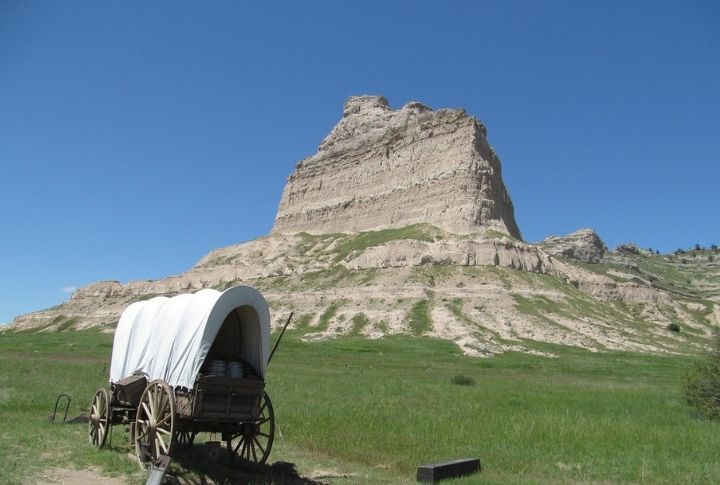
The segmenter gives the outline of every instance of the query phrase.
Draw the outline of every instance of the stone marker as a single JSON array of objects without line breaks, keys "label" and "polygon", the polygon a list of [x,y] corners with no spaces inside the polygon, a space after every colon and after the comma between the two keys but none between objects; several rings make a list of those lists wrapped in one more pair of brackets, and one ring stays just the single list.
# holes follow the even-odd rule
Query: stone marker
[{"label": "stone marker", "polygon": [[451,461],[432,464],[422,465],[417,468],[417,481],[424,483],[436,483],[442,479],[459,477],[475,473],[481,470],[480,459],[459,459]]}]

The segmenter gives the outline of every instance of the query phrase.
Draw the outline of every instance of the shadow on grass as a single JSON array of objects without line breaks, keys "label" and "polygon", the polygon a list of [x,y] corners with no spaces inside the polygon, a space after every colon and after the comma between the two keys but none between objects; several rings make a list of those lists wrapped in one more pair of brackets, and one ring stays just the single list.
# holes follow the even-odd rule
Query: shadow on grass
[{"label": "shadow on grass", "polygon": [[183,485],[218,485],[241,484],[316,485],[328,485],[323,482],[316,481],[299,475],[293,463],[280,461],[270,464],[260,465],[230,458],[228,451],[224,448],[195,445],[186,448],[178,449],[174,452],[173,461],[165,477],[164,484]]}]

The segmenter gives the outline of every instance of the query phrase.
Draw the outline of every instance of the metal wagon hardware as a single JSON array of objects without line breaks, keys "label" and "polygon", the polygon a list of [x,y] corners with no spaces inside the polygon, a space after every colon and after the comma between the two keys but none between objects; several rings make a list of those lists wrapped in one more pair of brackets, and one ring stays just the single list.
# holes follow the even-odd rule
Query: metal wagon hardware
[{"label": "metal wagon hardware", "polygon": [[138,458],[143,462],[153,462],[161,455],[170,455],[176,446],[190,446],[198,432],[219,433],[233,457],[261,464],[267,460],[273,444],[275,422],[272,404],[265,390],[265,374],[269,358],[270,316],[267,303],[262,295],[252,287],[238,286],[222,292],[210,289],[171,297],[158,297],[131,304],[122,314],[115,333],[110,370],[110,390],[104,388],[97,391],[91,403],[89,427],[89,440],[95,447],[102,448],[112,425],[130,425],[131,438]]}]

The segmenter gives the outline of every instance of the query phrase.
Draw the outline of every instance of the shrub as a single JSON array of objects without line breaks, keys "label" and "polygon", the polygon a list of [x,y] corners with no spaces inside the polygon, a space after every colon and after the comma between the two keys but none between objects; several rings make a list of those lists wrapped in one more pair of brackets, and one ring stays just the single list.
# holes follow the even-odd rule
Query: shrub
[{"label": "shrub", "polygon": [[677,323],[673,322],[669,324],[668,323],[667,329],[673,332],[679,333],[680,331],[680,327]]},{"label": "shrub", "polygon": [[458,374],[454,376],[453,376],[451,380],[452,383],[457,385],[466,386],[471,386],[475,383],[474,379],[468,376],[462,374]]},{"label": "shrub", "polygon": [[704,362],[697,364],[693,372],[688,375],[684,388],[684,392],[687,403],[695,408],[702,417],[709,419],[720,419],[720,331],[716,331],[713,341],[713,346],[706,356]]}]

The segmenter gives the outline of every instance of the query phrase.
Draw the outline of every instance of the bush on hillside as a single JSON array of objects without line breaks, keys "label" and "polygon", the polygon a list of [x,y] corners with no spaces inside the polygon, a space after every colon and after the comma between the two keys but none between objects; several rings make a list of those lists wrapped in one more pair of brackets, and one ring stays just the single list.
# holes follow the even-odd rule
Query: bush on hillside
[{"label": "bush on hillside", "polygon": [[451,380],[453,384],[464,386],[470,386],[474,385],[475,382],[473,378],[465,375],[463,374],[458,374],[454,376]]},{"label": "bush on hillside", "polygon": [[702,417],[709,419],[720,419],[720,331],[717,331],[714,336],[712,349],[708,353],[704,362],[698,364],[692,373],[688,375],[684,390],[687,403],[695,408]]},{"label": "bush on hillside", "polygon": [[680,327],[677,323],[673,322],[672,322],[667,326],[668,330],[669,330],[673,332],[680,332]]}]

